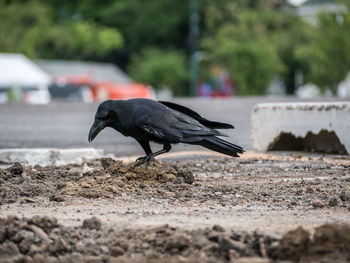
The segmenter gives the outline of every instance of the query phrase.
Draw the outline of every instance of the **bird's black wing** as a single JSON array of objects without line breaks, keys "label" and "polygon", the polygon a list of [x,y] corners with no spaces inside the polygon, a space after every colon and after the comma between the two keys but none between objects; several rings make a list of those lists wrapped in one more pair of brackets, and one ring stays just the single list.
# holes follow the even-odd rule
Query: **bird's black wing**
[{"label": "bird's black wing", "polygon": [[137,126],[139,128],[146,133],[160,141],[168,141],[174,143],[181,142],[183,138],[182,133],[179,131],[161,123],[157,122],[141,122],[143,123],[138,123]]},{"label": "bird's black wing", "polygon": [[228,136],[214,129],[205,126],[195,119],[183,113],[167,108],[160,103],[161,107],[153,107],[151,111],[145,108],[137,115],[135,124],[140,129],[155,140],[158,141],[174,143],[183,142],[197,142],[202,140],[202,136]]},{"label": "bird's black wing", "polygon": [[234,128],[234,126],[230,124],[213,121],[208,120],[204,118],[194,111],[184,106],[170,102],[166,101],[158,101],[169,108],[180,112],[189,116],[193,118],[202,124],[210,128],[217,129],[229,129]]}]

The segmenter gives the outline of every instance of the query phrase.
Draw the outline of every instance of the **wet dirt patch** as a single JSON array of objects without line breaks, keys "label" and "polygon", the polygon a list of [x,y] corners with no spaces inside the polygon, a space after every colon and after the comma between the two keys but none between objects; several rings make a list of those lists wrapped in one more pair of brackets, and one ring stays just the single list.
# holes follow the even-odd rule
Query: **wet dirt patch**
[{"label": "wet dirt patch", "polygon": [[333,164],[325,163],[322,157],[305,161],[306,158],[299,154],[294,156],[275,160],[259,158],[242,159],[214,158],[195,160],[170,160],[161,162],[155,161],[147,168],[143,166],[135,167],[133,163],[129,164],[105,158],[80,165],[71,165],[56,167],[24,166],[18,163],[6,169],[0,169],[0,204],[10,204],[18,201],[22,203],[35,203],[37,198],[43,198],[52,202],[67,202],[73,197],[93,199],[138,196],[147,199],[165,200],[170,204],[192,202],[198,202],[209,207],[218,205],[227,207],[241,205],[275,206],[281,208],[292,209],[298,207],[310,209],[318,209],[334,207],[342,207],[350,209],[350,167],[346,165],[340,165],[336,160]]},{"label": "wet dirt patch", "polygon": [[191,184],[194,180],[192,173],[187,169],[155,161],[147,168],[144,166],[134,167],[134,164],[126,164],[120,161],[115,161],[109,158],[103,158],[103,159],[81,165],[70,165],[58,167],[51,166],[47,167],[34,166],[36,167],[27,166],[17,163],[6,169],[0,169],[0,191],[1,195],[0,203],[12,203],[18,200],[25,202],[31,202],[32,198],[39,197],[47,197],[52,201],[61,202],[72,196],[91,198],[107,198],[129,194],[138,194],[159,195],[158,186],[165,183],[174,184]]},{"label": "wet dirt patch", "polygon": [[185,230],[167,225],[142,229],[130,229],[118,230],[101,228],[101,221],[97,218],[86,219],[80,227],[65,227],[59,224],[55,218],[35,216],[29,219],[21,219],[14,217],[0,218],[0,256],[3,262],[121,262],[162,262],[166,260],[170,262],[271,262],[275,260],[290,260],[302,262],[347,262],[350,258],[350,225],[340,224],[334,224],[324,225],[316,229],[315,233],[312,238],[309,232],[301,228],[288,232],[280,239],[261,234],[257,232],[250,233],[226,229],[218,225],[203,229]]}]

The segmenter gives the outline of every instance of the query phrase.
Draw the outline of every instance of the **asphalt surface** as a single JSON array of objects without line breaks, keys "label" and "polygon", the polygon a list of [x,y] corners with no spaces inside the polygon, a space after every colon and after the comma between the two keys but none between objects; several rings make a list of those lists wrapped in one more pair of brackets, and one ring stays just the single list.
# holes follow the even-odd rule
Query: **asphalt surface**
[{"label": "asphalt surface", "polygon": [[[93,120],[98,103],[89,104],[62,102],[53,102],[47,105],[41,105],[9,104],[0,105],[0,148],[36,148],[55,147],[62,148],[91,147],[104,149],[108,153],[112,153],[119,156],[143,154],[141,147],[131,138],[127,138],[113,130],[108,128],[102,131],[92,143],[88,143],[88,132]],[[301,100],[294,97],[238,97],[240,98],[219,99],[197,98],[188,98],[174,99],[173,101],[188,107],[196,111],[206,118],[233,124],[236,129],[224,131],[231,137],[228,140],[247,149],[252,149],[250,134],[251,125],[250,120],[250,114],[255,105],[259,103],[272,102],[292,102]],[[173,147],[173,151],[194,150],[203,148],[180,144]],[[335,101],[339,98],[325,98],[315,99],[312,101]],[[154,150],[161,148],[161,146],[151,145]]]}]

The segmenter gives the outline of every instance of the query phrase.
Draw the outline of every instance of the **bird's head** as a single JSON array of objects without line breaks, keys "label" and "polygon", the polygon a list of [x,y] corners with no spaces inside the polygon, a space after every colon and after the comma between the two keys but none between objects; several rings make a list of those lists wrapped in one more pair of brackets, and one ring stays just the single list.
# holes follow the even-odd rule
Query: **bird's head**
[{"label": "bird's head", "polygon": [[117,112],[113,109],[113,103],[115,103],[111,100],[108,100],[103,102],[99,105],[95,115],[94,121],[90,129],[88,139],[90,143],[98,134],[98,133],[106,127],[110,127],[114,125],[113,124],[118,122],[119,120]]}]

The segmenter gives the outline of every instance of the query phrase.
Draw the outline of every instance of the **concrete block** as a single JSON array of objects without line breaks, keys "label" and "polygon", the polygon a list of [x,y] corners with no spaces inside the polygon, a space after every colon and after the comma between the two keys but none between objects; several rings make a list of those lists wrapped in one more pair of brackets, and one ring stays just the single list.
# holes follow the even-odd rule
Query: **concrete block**
[{"label": "concrete block", "polygon": [[104,157],[104,153],[103,150],[96,149],[92,148],[70,149],[44,148],[25,148],[23,149],[0,149],[0,163],[7,164],[17,162],[24,163],[30,165],[35,165],[37,164],[42,166],[53,165],[80,164],[85,160],[95,159]]},{"label": "concrete block", "polygon": [[254,148],[261,151],[276,150],[300,150],[317,151],[331,153],[345,153],[350,154],[350,102],[301,102],[299,103],[266,103],[256,105],[251,115],[252,129],[252,140]]}]

